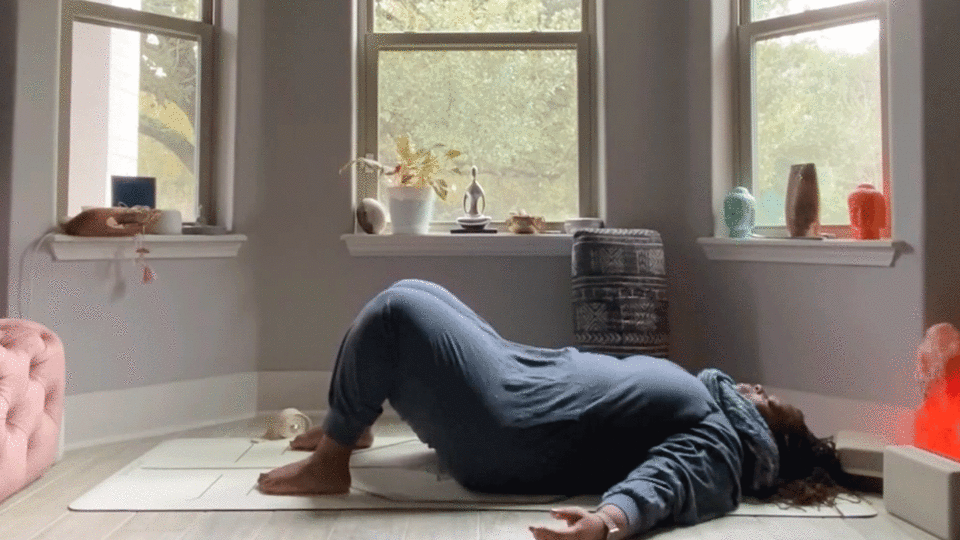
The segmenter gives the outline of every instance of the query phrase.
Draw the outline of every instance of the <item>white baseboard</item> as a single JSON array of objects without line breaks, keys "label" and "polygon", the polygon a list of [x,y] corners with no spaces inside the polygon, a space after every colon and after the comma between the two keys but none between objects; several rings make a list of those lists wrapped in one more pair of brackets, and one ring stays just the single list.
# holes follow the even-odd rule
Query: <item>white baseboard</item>
[{"label": "white baseboard", "polygon": [[[298,408],[319,421],[326,410],[332,371],[276,371],[254,372],[118,390],[66,396],[63,438],[65,450],[152,436],[245,419],[290,407]],[[911,444],[913,410],[874,402],[833,397],[770,387],[766,390],[802,410],[811,429],[819,436],[833,435],[843,429],[873,434],[889,444]],[[384,403],[384,416],[394,418],[400,415],[388,405]]]},{"label": "white baseboard", "polygon": [[63,439],[65,450],[152,436],[254,417],[257,413],[257,395],[258,373],[252,372],[111,391],[95,392],[66,396],[65,402]]},{"label": "white baseboard", "polygon": [[[333,371],[264,371],[259,373],[259,379],[257,401],[257,407],[260,412],[277,411],[290,407],[296,408],[314,417],[322,417],[328,406],[328,394]],[[383,404],[384,409],[383,416],[392,417],[399,417],[398,413],[387,403]]]},{"label": "white baseboard", "polygon": [[333,371],[262,371],[258,373],[257,400],[257,409],[263,411],[275,411],[290,407],[298,408],[304,412],[326,410],[328,401],[328,392]]}]

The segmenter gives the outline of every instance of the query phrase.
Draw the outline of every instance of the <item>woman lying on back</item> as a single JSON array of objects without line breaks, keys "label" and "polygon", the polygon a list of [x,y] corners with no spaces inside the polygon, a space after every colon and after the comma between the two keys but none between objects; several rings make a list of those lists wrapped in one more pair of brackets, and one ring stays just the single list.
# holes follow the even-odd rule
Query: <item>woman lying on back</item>
[{"label": "woman lying on back", "polygon": [[372,444],[370,429],[387,399],[423,442],[435,449],[440,463],[462,486],[475,491],[506,494],[603,494],[600,506],[594,511],[576,507],[557,509],[552,515],[567,522],[563,527],[530,527],[535,540],[625,538],[662,525],[690,525],[718,517],[735,509],[744,493],[764,498],[780,493],[798,504],[828,501],[840,490],[833,481],[842,475],[832,442],[815,438],[805,424],[801,411],[766,394],[760,385],[737,384],[720,370],[708,369],[695,376],[667,360],[643,356],[622,358],[579,351],[572,347],[551,350],[509,342],[447,290],[427,281],[402,279],[365,305],[341,342],[329,395],[329,411],[320,427],[292,441],[294,448],[315,450],[311,457],[261,475],[258,488],[266,494],[346,494],[351,484],[349,461],[352,450]]}]

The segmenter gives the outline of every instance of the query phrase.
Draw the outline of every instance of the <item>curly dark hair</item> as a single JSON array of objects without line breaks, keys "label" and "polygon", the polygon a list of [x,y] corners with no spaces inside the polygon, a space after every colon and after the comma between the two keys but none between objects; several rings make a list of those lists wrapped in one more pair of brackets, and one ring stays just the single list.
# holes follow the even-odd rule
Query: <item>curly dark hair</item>
[{"label": "curly dark hair", "polygon": [[833,437],[817,438],[804,422],[792,425],[782,426],[772,431],[780,456],[780,470],[777,483],[769,494],[772,500],[786,503],[791,506],[820,505],[835,506],[837,497],[842,494],[850,495],[860,501],[860,496],[849,489],[852,479],[842,468]]}]

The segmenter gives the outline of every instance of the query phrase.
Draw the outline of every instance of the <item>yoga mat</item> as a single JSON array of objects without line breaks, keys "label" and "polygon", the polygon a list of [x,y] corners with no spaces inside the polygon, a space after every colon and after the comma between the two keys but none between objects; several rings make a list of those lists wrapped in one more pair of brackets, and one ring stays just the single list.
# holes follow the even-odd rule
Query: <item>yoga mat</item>
[{"label": "yoga mat", "polygon": [[[574,505],[592,508],[600,502],[599,494],[573,497],[547,495],[503,495],[476,493],[463,488],[442,469],[433,450],[413,437],[376,437],[374,447],[355,452],[351,460],[352,488],[348,494],[316,496],[282,496],[261,494],[255,487],[259,473],[305,458],[310,453],[289,449],[289,440],[270,441],[246,438],[199,438],[170,440],[158,445],[71,503],[68,508],[77,511],[140,511],[285,510],[418,509],[545,511],[558,505]],[[771,516],[864,517],[876,515],[876,510],[866,502],[840,502],[837,509],[808,507],[795,509],[754,501],[744,501],[732,515]]]}]

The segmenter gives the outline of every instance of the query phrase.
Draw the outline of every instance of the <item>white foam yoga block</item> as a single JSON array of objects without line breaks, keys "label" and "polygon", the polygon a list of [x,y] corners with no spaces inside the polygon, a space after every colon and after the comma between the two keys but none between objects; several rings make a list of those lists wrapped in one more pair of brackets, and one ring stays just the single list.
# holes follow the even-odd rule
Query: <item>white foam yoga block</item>
[{"label": "white foam yoga block", "polygon": [[883,472],[883,496],[885,506],[888,512],[924,530],[945,540],[960,540],[960,462],[939,455],[916,447],[908,446],[888,446],[884,449]]},{"label": "white foam yoga block", "polygon": [[879,437],[871,434],[847,430],[840,430],[835,437],[836,449],[844,471],[849,474],[878,479],[883,476],[883,455],[885,444]]}]

